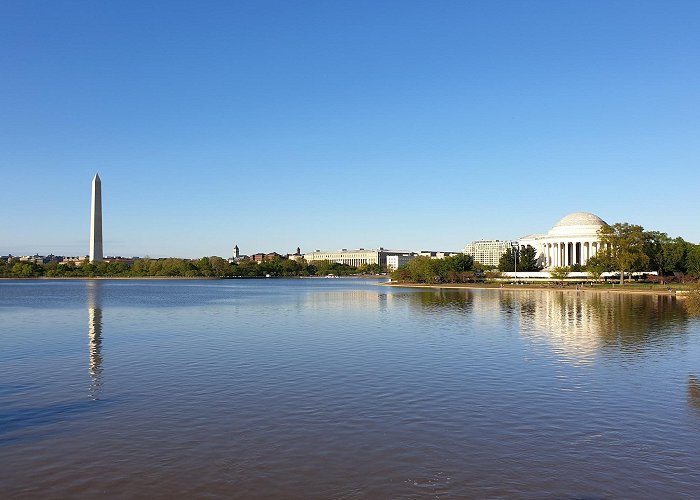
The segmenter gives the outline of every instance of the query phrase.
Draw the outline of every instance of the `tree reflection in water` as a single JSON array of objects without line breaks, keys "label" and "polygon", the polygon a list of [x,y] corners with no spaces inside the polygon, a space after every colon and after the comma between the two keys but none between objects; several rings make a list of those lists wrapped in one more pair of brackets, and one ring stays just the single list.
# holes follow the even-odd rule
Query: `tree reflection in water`
[{"label": "tree reflection in water", "polygon": [[656,351],[669,348],[684,337],[688,316],[674,296],[662,295],[623,294],[588,291],[579,293],[548,290],[469,290],[435,289],[410,294],[410,302],[424,312],[445,311],[458,311],[482,316],[491,314],[517,322],[521,335],[549,343],[558,352],[574,362],[590,362],[594,355],[641,355],[651,350]]}]

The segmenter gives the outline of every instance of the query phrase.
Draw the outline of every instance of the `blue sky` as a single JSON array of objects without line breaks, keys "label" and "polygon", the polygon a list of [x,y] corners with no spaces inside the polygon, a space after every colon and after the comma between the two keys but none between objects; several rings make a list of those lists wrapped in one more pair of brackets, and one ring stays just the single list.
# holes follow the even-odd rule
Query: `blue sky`
[{"label": "blue sky", "polygon": [[71,255],[88,253],[90,181],[97,170],[103,181],[105,248],[106,254],[192,257],[229,254],[236,243],[243,253],[364,247],[457,250],[475,238],[512,238],[547,230],[566,213],[590,210],[609,222],[632,222],[700,243],[700,3],[695,1],[328,1],[116,2],[15,0],[0,3],[0,166],[1,180],[0,254],[53,253]]}]

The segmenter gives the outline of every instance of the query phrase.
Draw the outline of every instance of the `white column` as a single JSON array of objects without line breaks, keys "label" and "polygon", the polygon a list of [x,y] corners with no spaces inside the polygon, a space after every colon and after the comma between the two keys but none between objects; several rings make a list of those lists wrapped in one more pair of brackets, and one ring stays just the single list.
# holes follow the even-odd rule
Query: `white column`
[{"label": "white column", "polygon": [[562,245],[563,250],[562,259],[562,266],[566,266],[567,265],[568,255],[568,246],[565,241]]},{"label": "white column", "polygon": [[554,266],[555,266],[555,250],[554,243],[550,243],[550,254],[551,260],[550,258],[551,264],[549,265]]},{"label": "white column", "polygon": [[558,245],[558,265],[561,266],[563,265],[564,260],[563,247],[562,242],[559,242]]},{"label": "white column", "polygon": [[561,266],[565,266],[566,258],[565,247],[564,242],[560,242],[560,264]]}]

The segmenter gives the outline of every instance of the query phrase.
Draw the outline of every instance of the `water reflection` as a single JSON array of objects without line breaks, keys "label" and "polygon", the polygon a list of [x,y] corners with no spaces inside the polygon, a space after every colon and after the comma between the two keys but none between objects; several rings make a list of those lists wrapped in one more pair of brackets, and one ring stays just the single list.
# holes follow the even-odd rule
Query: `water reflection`
[{"label": "water reflection", "polygon": [[305,294],[298,304],[298,308],[304,308],[323,309],[335,306],[341,307],[345,310],[356,310],[363,311],[374,310],[385,311],[387,307],[387,293],[379,293],[375,290],[332,290]]},{"label": "water reflection", "polygon": [[688,388],[687,392],[688,398],[688,403],[690,407],[696,410],[700,415],[700,379],[695,375],[691,374],[688,378]]},{"label": "water reflection", "polygon": [[685,318],[674,297],[664,296],[645,296],[626,294],[608,294],[593,292],[580,293],[544,292],[524,292],[520,300],[521,332],[531,337],[539,337],[549,342],[558,353],[578,362],[590,362],[595,354],[642,354],[651,349],[658,351],[673,344],[684,330]]},{"label": "water reflection", "polygon": [[620,294],[587,291],[579,293],[529,290],[516,291],[500,290],[453,290],[445,289],[409,294],[411,305],[423,312],[439,309],[443,312],[470,312],[480,319],[496,316],[502,321],[517,323],[519,331],[524,337],[549,344],[556,353],[567,360],[578,363],[591,363],[596,355],[640,355],[653,350],[657,352],[671,347],[684,338],[687,316],[673,296]]},{"label": "water reflection", "polygon": [[98,281],[87,281],[87,290],[88,320],[89,352],[89,371],[91,382],[89,394],[92,399],[96,400],[100,399],[102,384],[102,322],[101,291],[102,283]]}]

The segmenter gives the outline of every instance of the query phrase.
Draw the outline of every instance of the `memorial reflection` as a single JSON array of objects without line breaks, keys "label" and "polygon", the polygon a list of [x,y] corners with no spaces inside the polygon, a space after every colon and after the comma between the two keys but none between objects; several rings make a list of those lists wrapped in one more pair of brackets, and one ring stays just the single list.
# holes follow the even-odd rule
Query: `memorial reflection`
[{"label": "memorial reflection", "polygon": [[590,362],[596,355],[637,355],[670,347],[683,338],[688,317],[675,297],[663,295],[619,294],[589,291],[581,292],[569,292],[542,290],[432,290],[409,295],[411,304],[426,312],[436,309],[468,311],[476,317],[487,317],[495,315],[518,322],[520,332],[524,337],[544,342],[550,345],[556,353],[574,362]]},{"label": "memorial reflection", "polygon": [[674,297],[664,296],[602,293],[588,291],[576,293],[548,292],[524,292],[520,301],[521,319],[521,332],[527,336],[544,338],[560,353],[580,361],[589,361],[592,356],[598,353],[605,355],[628,354],[642,354],[651,349],[658,351],[675,343],[684,332],[686,316]]},{"label": "memorial reflection", "polygon": [[90,397],[94,400],[100,399],[102,384],[102,322],[101,291],[102,283],[98,281],[88,281],[86,285],[87,289],[88,321],[89,353],[89,372],[91,380],[90,391]]}]

